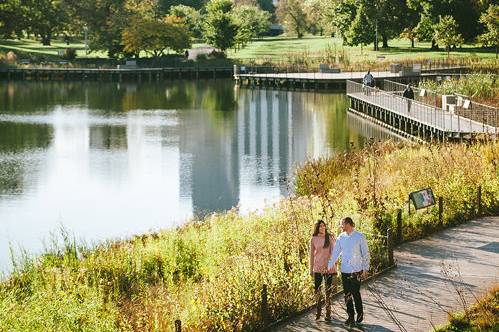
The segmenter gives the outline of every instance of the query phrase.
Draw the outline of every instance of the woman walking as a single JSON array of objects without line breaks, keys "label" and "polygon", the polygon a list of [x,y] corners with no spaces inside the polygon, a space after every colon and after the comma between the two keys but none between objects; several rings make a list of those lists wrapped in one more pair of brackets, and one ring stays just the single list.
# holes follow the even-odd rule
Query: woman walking
[{"label": "woman walking", "polygon": [[314,232],[310,242],[310,273],[314,280],[315,299],[317,307],[316,320],[320,319],[322,310],[321,291],[321,285],[324,279],[325,287],[325,298],[326,310],[325,321],[331,321],[331,295],[336,285],[336,278],[337,272],[335,263],[332,269],[328,270],[328,263],[335,244],[335,237],[327,231],[326,223],[322,220],[318,220],[315,225]]}]

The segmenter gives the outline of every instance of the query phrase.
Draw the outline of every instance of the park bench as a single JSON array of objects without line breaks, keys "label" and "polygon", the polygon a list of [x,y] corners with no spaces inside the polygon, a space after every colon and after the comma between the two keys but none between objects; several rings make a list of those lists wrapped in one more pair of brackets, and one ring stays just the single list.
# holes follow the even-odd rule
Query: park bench
[{"label": "park bench", "polygon": [[338,68],[332,68],[327,64],[321,64],[320,63],[319,68],[320,73],[340,73],[340,69]]},{"label": "park bench", "polygon": [[117,68],[120,69],[134,69],[138,68],[137,64],[135,60],[127,60],[124,65],[117,65]]}]

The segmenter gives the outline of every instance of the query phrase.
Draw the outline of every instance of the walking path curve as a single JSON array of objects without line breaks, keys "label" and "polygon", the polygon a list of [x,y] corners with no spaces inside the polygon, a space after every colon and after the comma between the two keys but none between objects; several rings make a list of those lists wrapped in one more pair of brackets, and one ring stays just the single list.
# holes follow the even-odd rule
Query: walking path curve
[{"label": "walking path curve", "polygon": [[[395,249],[396,268],[373,281],[362,285],[361,293],[364,303],[365,320],[360,326],[353,328],[346,328],[342,324],[346,317],[342,295],[333,302],[333,322],[316,321],[313,310],[293,320],[276,327],[274,331],[411,331],[430,331],[434,327],[447,321],[447,312],[463,311],[462,301],[469,305],[475,302],[475,296],[479,296],[486,292],[490,287],[499,282],[499,215],[471,221],[457,227],[442,231],[424,239],[403,244]],[[391,309],[386,311],[382,306],[387,306]],[[397,320],[403,328],[398,327]],[[396,319],[389,318],[390,314]]]}]

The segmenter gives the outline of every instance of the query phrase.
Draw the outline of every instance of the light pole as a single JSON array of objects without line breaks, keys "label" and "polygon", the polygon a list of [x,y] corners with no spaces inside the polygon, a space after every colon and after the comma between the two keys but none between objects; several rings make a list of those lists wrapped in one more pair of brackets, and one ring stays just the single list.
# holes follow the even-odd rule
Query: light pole
[{"label": "light pole", "polygon": [[84,30],[84,35],[85,51],[85,55],[89,54],[88,53],[88,41],[87,37],[88,29],[87,25],[85,24],[83,28]]},{"label": "light pole", "polygon": [[375,18],[375,41],[374,50],[377,51],[379,50],[378,43],[378,1],[376,1],[375,4]]}]

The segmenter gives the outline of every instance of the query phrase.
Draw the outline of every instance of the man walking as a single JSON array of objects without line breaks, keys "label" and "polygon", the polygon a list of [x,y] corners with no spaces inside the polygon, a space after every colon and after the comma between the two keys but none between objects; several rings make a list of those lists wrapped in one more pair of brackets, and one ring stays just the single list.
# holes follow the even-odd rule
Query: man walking
[{"label": "man walking", "polygon": [[338,237],[334,247],[332,256],[328,263],[328,269],[332,269],[339,257],[342,256],[341,269],[341,276],[344,293],[344,297],[347,309],[348,318],[345,322],[346,325],[352,325],[355,323],[354,316],[354,301],[355,303],[355,310],[357,314],[357,323],[361,323],[364,318],[362,301],[360,293],[360,289],[361,279],[367,277],[370,263],[370,257],[366,240],[364,235],[354,229],[354,222],[349,216],[341,220],[341,226],[343,231]]},{"label": "man walking", "polygon": [[368,95],[369,95],[369,88],[371,88],[375,86],[375,81],[373,75],[372,75],[369,70],[366,75],[363,78],[363,89],[365,94]]},{"label": "man walking", "polygon": [[408,107],[407,106],[408,112],[408,113],[410,112],[411,104],[411,103],[414,98],[414,93],[412,89],[410,84],[409,83],[406,87],[406,88],[403,93],[403,97],[407,99]]}]

